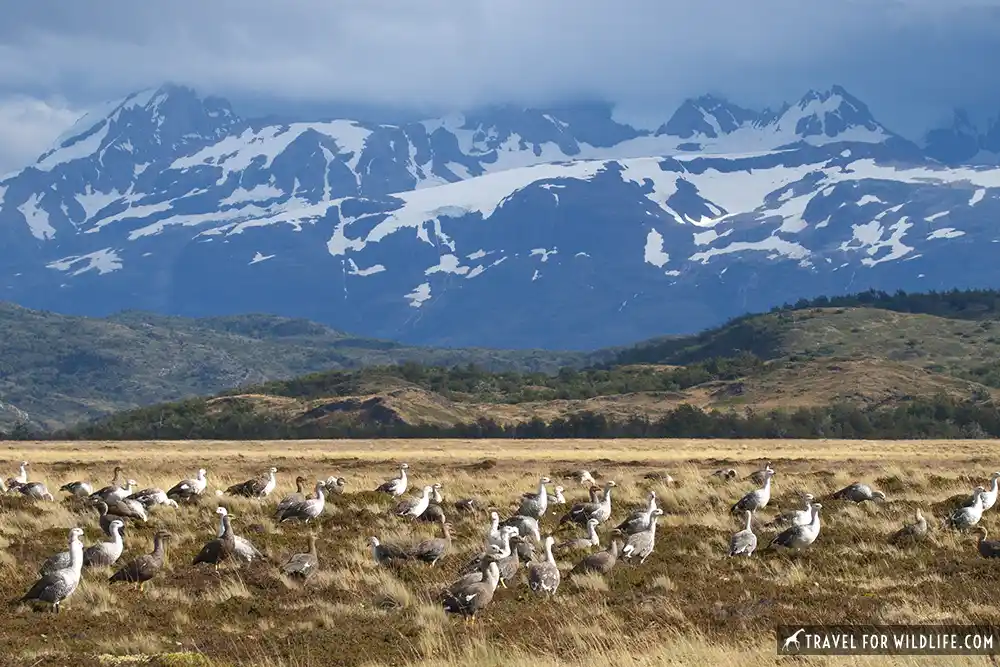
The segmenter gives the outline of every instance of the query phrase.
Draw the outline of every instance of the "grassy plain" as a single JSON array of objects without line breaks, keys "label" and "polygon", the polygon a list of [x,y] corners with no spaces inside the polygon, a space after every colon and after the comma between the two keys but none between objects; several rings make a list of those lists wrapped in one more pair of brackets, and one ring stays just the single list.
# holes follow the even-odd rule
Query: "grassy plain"
[{"label": "grassy plain", "polygon": [[[537,666],[628,665],[941,665],[997,664],[983,657],[915,658],[860,657],[777,659],[772,628],[781,623],[1000,623],[995,601],[1000,577],[998,563],[979,558],[973,538],[939,529],[950,496],[967,493],[999,467],[996,441],[816,441],[634,440],[498,441],[357,440],[266,442],[0,442],[0,472],[8,478],[22,459],[32,462],[31,478],[45,482],[58,499],[58,486],[79,478],[106,485],[117,463],[142,486],[167,488],[202,466],[209,470],[209,493],[276,465],[279,486],[267,502],[225,498],[236,529],[278,562],[306,547],[308,531],[318,529],[321,570],[304,586],[283,578],[272,563],[224,567],[219,574],[189,562],[217,528],[215,495],[194,506],[154,509],[148,525],[129,525],[124,560],[149,550],[154,530],[164,527],[174,535],[165,571],[141,593],[105,583],[111,569],[84,571],[83,583],[57,616],[16,605],[0,612],[0,665],[248,665],[310,667],[317,665]],[[489,506],[511,515],[521,492],[532,490],[544,474],[565,486],[570,503],[587,495],[585,488],[561,476],[582,467],[615,481],[613,518],[598,531],[605,545],[611,528],[655,489],[664,508],[655,553],[641,566],[621,564],[606,578],[566,579],[566,572],[579,557],[558,557],[565,579],[552,601],[535,598],[524,583],[502,590],[471,629],[443,614],[435,595],[481,547]],[[768,458],[777,470],[772,501],[759,518],[763,525],[779,511],[798,507],[801,491],[821,496],[859,479],[887,493],[885,505],[824,503],[822,533],[812,549],[798,556],[759,553],[737,560],[724,557],[729,537],[739,526],[727,509],[754,485],[742,479]],[[412,488],[441,481],[447,501],[476,496],[484,509],[476,515],[448,514],[455,527],[454,552],[434,568],[412,563],[392,570],[376,566],[364,541],[370,534],[400,544],[437,533],[433,526],[401,520],[388,512],[394,502],[370,492],[404,460],[410,464]],[[64,502],[30,504],[20,497],[0,496],[0,599],[19,598],[35,579],[35,570],[47,555],[64,549],[68,527],[84,526],[87,545],[100,539],[95,512]],[[333,474],[347,478],[347,493],[332,499],[318,526],[276,525],[270,518],[274,503],[291,491],[297,473],[316,480]],[[931,518],[932,536],[926,545],[900,550],[885,541],[919,507]],[[709,478],[712,470],[732,465],[741,474],[731,483]],[[999,509],[982,518],[992,535],[1000,535]],[[558,509],[542,521],[543,533],[557,529]],[[759,525],[761,550],[775,530]],[[647,477],[648,473],[670,473],[673,483]],[[564,527],[556,539],[577,534]]]}]

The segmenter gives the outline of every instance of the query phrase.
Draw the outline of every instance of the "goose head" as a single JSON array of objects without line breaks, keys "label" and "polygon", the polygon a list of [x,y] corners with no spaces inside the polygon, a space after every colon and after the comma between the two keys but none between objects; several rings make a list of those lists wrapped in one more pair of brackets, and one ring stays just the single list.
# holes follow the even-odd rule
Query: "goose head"
[{"label": "goose head", "polygon": [[224,507],[219,506],[216,510],[216,514],[218,514],[222,516],[227,516],[228,514],[228,510]]},{"label": "goose head", "polygon": [[206,477],[207,473],[206,469],[202,468],[198,468],[200,469],[197,472],[197,476],[199,479],[203,479]]},{"label": "goose head", "polygon": [[137,486],[137,481],[133,479],[129,479],[127,482],[127,489],[131,492],[134,487]]},{"label": "goose head", "polygon": [[915,510],[915,518],[917,522],[920,522],[924,520],[924,518],[920,509],[919,508]]},{"label": "goose head", "polygon": [[872,499],[875,500],[884,502],[887,499],[884,493],[880,491],[872,491]]},{"label": "goose head", "polygon": [[278,470],[276,469],[278,468],[271,466],[268,470],[269,474],[272,476],[276,474]]},{"label": "goose head", "polygon": [[814,500],[815,496],[811,493],[804,493],[802,496],[803,500],[808,503]]},{"label": "goose head", "polygon": [[372,547],[377,547],[380,545],[380,541],[377,537],[373,536],[372,536],[368,538],[368,544]]},{"label": "goose head", "polygon": [[124,522],[119,519],[115,519],[110,522],[110,527],[112,535],[121,535],[120,531],[122,531],[124,527]]},{"label": "goose head", "polygon": [[547,484],[551,483],[551,479],[546,476],[544,476],[539,479],[539,483],[542,484]]},{"label": "goose head", "polygon": [[403,471],[410,469],[408,463],[401,463],[400,466],[400,470]]},{"label": "goose head", "polygon": [[813,503],[811,507],[814,513],[818,514],[820,509],[824,506],[820,503]]},{"label": "goose head", "polygon": [[434,488],[433,486],[429,485],[423,487],[423,493],[424,497],[428,496],[433,492]]},{"label": "goose head", "polygon": [[651,517],[654,516],[661,516],[665,513],[664,512],[661,508],[656,508],[650,513]]},{"label": "goose head", "polygon": [[74,527],[69,531],[70,541],[78,540],[82,540],[84,534],[84,530],[78,527]]},{"label": "goose head", "polygon": [[995,480],[1000,479],[1000,472],[993,472],[990,477],[991,481]]},{"label": "goose head", "polygon": [[587,523],[588,526],[594,528],[599,525],[600,522],[595,518],[590,518]]},{"label": "goose head", "polygon": [[434,483],[431,487],[432,490],[439,490],[442,488],[442,484],[440,483]]}]

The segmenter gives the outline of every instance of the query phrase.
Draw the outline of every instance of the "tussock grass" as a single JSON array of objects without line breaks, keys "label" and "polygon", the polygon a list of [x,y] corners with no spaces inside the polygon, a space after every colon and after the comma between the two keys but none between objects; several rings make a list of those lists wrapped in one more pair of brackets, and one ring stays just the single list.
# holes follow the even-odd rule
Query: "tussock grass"
[{"label": "tussock grass", "polygon": [[[361,443],[314,443],[46,443],[31,445],[0,443],[0,471],[25,458],[33,462],[33,474],[53,489],[72,479],[88,479],[103,487],[117,462],[142,486],[167,488],[202,465],[209,469],[209,497],[178,509],[155,508],[148,523],[127,526],[125,560],[149,551],[157,528],[172,532],[165,571],[141,592],[107,582],[109,567],[85,571],[83,582],[58,617],[19,606],[0,618],[0,654],[19,664],[67,664],[67,655],[84,656],[78,664],[315,666],[454,665],[642,665],[774,665],[773,627],[778,624],[835,622],[934,623],[1000,623],[995,601],[1000,575],[997,564],[978,557],[973,536],[942,531],[937,524],[952,496],[966,495],[998,466],[984,458],[982,443],[849,443],[740,442],[660,441],[495,443],[478,452],[472,442],[436,443],[423,452],[412,441],[374,443],[356,459]],[[587,488],[559,474],[582,468],[598,471],[602,480],[615,479],[613,516],[599,531],[603,547],[629,510],[646,506],[648,490],[655,490],[663,510],[656,550],[642,567],[622,562],[610,575],[567,576],[582,554],[556,555],[565,580],[554,600],[532,595],[523,579],[497,592],[494,602],[470,628],[442,612],[439,592],[482,547],[490,507],[507,517],[543,474],[565,487],[568,504],[587,498]],[[19,497],[0,497],[0,594],[9,601],[25,593],[44,557],[65,549],[67,528],[82,525],[87,545],[102,539],[95,511],[69,501],[30,503]],[[376,565],[366,542],[368,535],[403,545],[440,534],[436,526],[392,516],[393,500],[370,491],[408,461],[413,489],[440,481],[454,534],[454,551],[434,568],[410,562],[389,568]],[[795,555],[761,553],[776,531],[764,526],[780,512],[800,508],[803,491],[820,498],[857,479],[887,492],[885,505],[854,505],[824,500],[823,529],[814,549]],[[729,507],[754,485],[742,479],[768,459],[777,468],[771,504],[758,517],[759,552],[748,559],[725,559],[729,536],[742,527],[742,518],[729,515]],[[274,524],[273,505],[293,489],[296,473],[317,480],[334,474],[348,478],[348,492],[328,499],[328,510],[315,524]],[[230,509],[235,529],[272,559],[248,565],[192,566],[193,555],[217,533],[219,503]],[[267,501],[214,496],[214,490],[250,478],[271,464],[279,468],[279,487]],[[275,564],[305,549],[309,532],[317,532],[320,569],[304,586],[281,575]],[[931,524],[932,539],[916,548],[896,549],[885,541],[919,506]],[[943,664],[914,658],[796,659],[806,665]],[[579,528],[555,525],[569,506],[554,506],[542,522],[542,533],[558,532],[557,540],[583,533]],[[482,509],[470,515],[452,511],[450,503],[461,497],[478,497]],[[735,481],[709,480],[711,471],[732,466],[740,473]],[[992,510],[981,523],[1000,537],[1000,511]],[[988,664],[981,658],[948,657],[948,665]],[[645,478],[650,472],[670,473],[674,484]],[[488,456],[496,461],[489,467],[475,465]]]}]

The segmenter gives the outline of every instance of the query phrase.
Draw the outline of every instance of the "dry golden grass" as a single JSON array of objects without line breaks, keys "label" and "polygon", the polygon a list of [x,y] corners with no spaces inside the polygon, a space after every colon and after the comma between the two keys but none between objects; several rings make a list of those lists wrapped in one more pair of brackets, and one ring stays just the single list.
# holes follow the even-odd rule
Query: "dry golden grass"
[{"label": "dry golden grass", "polygon": [[[155,509],[148,525],[129,525],[124,559],[149,550],[153,532],[162,527],[174,534],[165,571],[141,593],[105,582],[110,570],[90,571],[58,616],[14,606],[0,620],[0,664],[29,665],[249,665],[310,667],[314,665],[540,666],[625,665],[775,665],[774,625],[786,623],[858,622],[885,623],[949,622],[998,624],[995,602],[1000,570],[977,554],[973,538],[936,530],[927,546],[899,551],[884,542],[919,507],[940,517],[944,500],[983,482],[996,467],[997,442],[731,441],[712,440],[526,441],[419,441],[0,443],[0,472],[9,477],[21,459],[32,461],[31,475],[54,491],[64,482],[82,478],[104,485],[118,463],[143,486],[167,488],[202,465],[209,470],[209,494],[273,465],[279,468],[279,487],[267,502],[225,498],[237,531],[278,561],[306,547],[308,531],[318,529],[321,571],[304,586],[281,576],[269,562],[214,571],[189,562],[217,528],[214,495],[198,505]],[[586,467],[615,482],[613,519],[598,530],[604,543],[611,528],[653,488],[665,509],[656,550],[643,566],[621,565],[607,578],[566,579],[553,601],[534,598],[524,582],[503,590],[472,628],[444,615],[435,595],[481,547],[488,515],[450,513],[456,533],[455,551],[434,568],[414,563],[391,569],[376,566],[364,541],[372,533],[387,541],[405,542],[437,534],[433,526],[405,521],[386,512],[394,502],[369,491],[394,473],[394,464],[408,461],[414,487],[441,481],[448,501],[471,495],[509,515],[521,492],[533,489],[538,479]],[[858,479],[886,490],[890,502],[877,506],[825,505],[821,538],[802,556],[759,554],[735,561],[724,557],[730,534],[739,527],[727,508],[753,485],[745,481],[707,481],[712,470],[731,465],[745,476],[767,457],[777,469],[773,498],[761,520],[798,505],[797,494],[807,489],[819,497]],[[9,601],[24,593],[45,556],[65,548],[67,528],[81,524],[88,544],[100,539],[95,513],[67,502],[33,504],[11,496],[0,498],[0,596]],[[315,480],[334,474],[348,478],[348,493],[332,499],[317,528],[273,524],[272,505],[291,490],[296,473]],[[983,665],[986,658],[839,658],[795,660],[805,665]],[[584,487],[561,479],[571,503],[587,495]],[[996,509],[982,520],[991,533],[1000,535]],[[674,484],[644,478],[649,472],[670,472]],[[543,519],[543,532],[555,530],[560,512]],[[762,546],[774,531],[758,527]]]}]

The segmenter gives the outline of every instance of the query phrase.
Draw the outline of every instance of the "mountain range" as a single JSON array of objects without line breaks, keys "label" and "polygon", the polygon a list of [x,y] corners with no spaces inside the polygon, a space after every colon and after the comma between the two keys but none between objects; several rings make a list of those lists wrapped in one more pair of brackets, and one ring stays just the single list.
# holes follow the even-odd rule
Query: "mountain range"
[{"label": "mountain range", "polygon": [[261,312],[313,320],[353,334],[422,345],[515,348],[592,349],[664,334],[697,331],[739,314],[806,297],[874,289],[922,290],[996,285],[1000,280],[994,220],[1000,212],[999,124],[979,131],[959,114],[951,127],[933,131],[920,143],[899,136],[875,119],[866,105],[841,87],[811,92],[774,110],[750,110],[713,95],[687,100],[657,129],[640,129],[614,119],[611,105],[591,103],[540,109],[500,106],[398,125],[346,119],[292,122],[240,118],[226,100],[168,85],[132,95],[86,114],[31,166],[0,178],[0,297],[26,306],[82,315],[105,315],[132,308],[185,317]]}]

